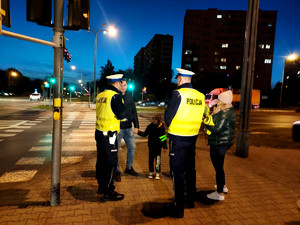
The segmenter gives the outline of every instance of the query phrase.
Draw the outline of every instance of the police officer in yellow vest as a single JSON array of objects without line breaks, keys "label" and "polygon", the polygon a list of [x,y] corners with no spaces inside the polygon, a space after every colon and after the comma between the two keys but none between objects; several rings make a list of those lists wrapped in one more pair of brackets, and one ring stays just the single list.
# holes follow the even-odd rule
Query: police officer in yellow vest
[{"label": "police officer in yellow vest", "polygon": [[178,89],[174,90],[167,104],[167,108],[165,112],[165,122],[168,127],[169,145],[170,169],[173,180],[174,190],[174,202],[165,204],[165,210],[168,215],[176,218],[180,218],[184,216],[184,203],[186,202],[188,208],[193,208],[196,191],[196,181],[195,158],[195,147],[204,112],[209,111],[205,104],[205,99],[204,95],[192,87],[191,80],[194,73],[190,71],[182,69],[176,69],[178,73],[177,78],[176,76]]},{"label": "police officer in yellow vest", "polygon": [[115,189],[113,178],[113,171],[117,163],[118,151],[117,133],[120,131],[120,119],[125,118],[125,108],[119,91],[123,74],[114,74],[106,77],[108,82],[108,88],[104,91],[98,94],[96,98],[96,126],[95,137],[97,144],[96,178],[98,183],[98,194],[104,194],[102,198],[103,201],[115,201],[122,200],[125,196],[113,190]]}]

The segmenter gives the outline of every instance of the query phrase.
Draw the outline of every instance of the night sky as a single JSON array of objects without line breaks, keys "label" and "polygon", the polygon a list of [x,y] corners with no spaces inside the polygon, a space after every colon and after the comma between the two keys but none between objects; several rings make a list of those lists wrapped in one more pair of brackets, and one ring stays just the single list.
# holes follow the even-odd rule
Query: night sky
[{"label": "night sky", "polygon": [[[113,25],[118,29],[118,34],[114,39],[100,32],[98,36],[97,61],[97,79],[100,79],[100,67],[105,65],[108,59],[112,61],[115,70],[133,68],[134,58],[138,51],[148,43],[155,34],[174,35],[172,69],[181,67],[181,56],[184,16],[187,9],[193,9],[206,10],[210,8],[216,8],[220,10],[248,10],[248,0],[133,0],[90,0],[90,30],[101,28],[102,24]],[[272,86],[281,81],[285,57],[294,52],[300,55],[300,28],[299,24],[300,0],[260,0],[259,9],[264,10],[277,10],[277,18],[274,55],[273,60]],[[0,69],[5,70],[12,67],[20,71],[26,77],[43,79],[53,73],[53,47],[47,46],[0,35]],[[95,37],[93,33],[89,33],[85,30],[78,31],[65,31],[66,47],[72,55],[72,60],[69,64],[64,60],[64,81],[76,85],[83,74],[83,82],[92,81],[94,76],[94,45]],[[53,30],[49,27],[40,26],[35,23],[26,21],[26,1],[10,0],[11,28],[3,26],[4,30],[38,38],[52,42]],[[76,66],[76,71],[71,70],[72,65]]]}]

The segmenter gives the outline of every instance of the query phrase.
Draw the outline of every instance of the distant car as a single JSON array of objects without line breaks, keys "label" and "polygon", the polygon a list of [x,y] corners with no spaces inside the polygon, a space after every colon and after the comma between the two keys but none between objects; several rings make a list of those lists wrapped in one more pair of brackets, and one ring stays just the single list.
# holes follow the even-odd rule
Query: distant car
[{"label": "distant car", "polygon": [[136,104],[139,106],[145,107],[146,106],[158,106],[159,104],[159,102],[158,101],[148,100],[143,100],[145,101],[140,101]]},{"label": "distant car", "polygon": [[40,93],[34,93],[30,94],[30,101],[39,100],[37,101],[43,100],[43,99]]},{"label": "distant car", "polygon": [[164,102],[161,102],[157,105],[160,107],[165,107],[166,106],[166,102],[162,101]]}]

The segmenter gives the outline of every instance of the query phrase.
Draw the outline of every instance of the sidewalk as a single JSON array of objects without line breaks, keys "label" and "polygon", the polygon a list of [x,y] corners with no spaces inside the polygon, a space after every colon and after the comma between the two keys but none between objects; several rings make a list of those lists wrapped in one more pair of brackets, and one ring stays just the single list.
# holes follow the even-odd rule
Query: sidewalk
[{"label": "sidewalk", "polygon": [[[59,206],[49,207],[51,179],[51,162],[42,167],[32,180],[25,182],[0,184],[0,224],[6,225],[59,224],[68,225],[85,224],[89,225],[100,224],[155,224],[159,225],[170,224],[174,225],[183,224],[300,224],[300,212],[296,203],[300,196],[300,151],[298,150],[250,147],[249,158],[244,159],[233,155],[234,145],[226,156],[225,163],[226,181],[229,191],[223,202],[210,201],[204,197],[210,192],[215,184],[214,170],[209,157],[209,150],[203,135],[199,136],[197,144],[196,157],[197,183],[197,200],[193,209],[186,209],[184,219],[175,219],[164,216],[161,210],[162,203],[170,201],[173,195],[172,181],[169,175],[168,153],[162,153],[162,180],[148,179],[148,148],[146,142],[137,142],[133,167],[141,175],[137,177],[122,175],[122,181],[116,184],[116,191],[126,194],[123,201],[101,203],[100,198],[97,194],[97,184],[95,178],[96,149],[93,137],[75,142],[74,137],[70,135],[65,137],[63,145],[71,146],[76,150],[90,145],[93,150],[84,152],[82,160],[76,163],[62,164],[61,171],[61,202]],[[122,149],[119,154],[121,171],[125,169],[126,150]],[[93,134],[94,130],[81,129],[76,132],[83,135],[85,131]],[[76,157],[76,151],[67,153]],[[87,112],[95,110],[91,108],[90,110],[82,110]],[[65,111],[71,110],[67,106]]]}]

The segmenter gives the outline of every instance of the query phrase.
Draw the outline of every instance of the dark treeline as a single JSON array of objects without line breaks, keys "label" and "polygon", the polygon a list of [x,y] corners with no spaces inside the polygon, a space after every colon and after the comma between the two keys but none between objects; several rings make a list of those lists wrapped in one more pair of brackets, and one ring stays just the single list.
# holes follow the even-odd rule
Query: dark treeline
[{"label": "dark treeline", "polygon": [[33,92],[36,88],[38,92],[42,92],[43,85],[44,81],[40,79],[31,79],[28,77],[24,76],[21,72],[14,68],[9,68],[6,70],[0,70],[0,92],[13,93],[11,94],[18,95],[26,95]]}]

